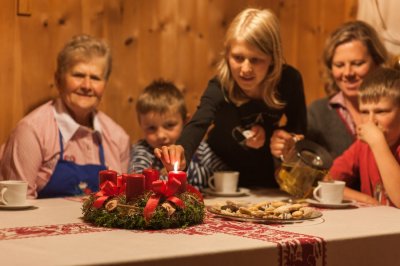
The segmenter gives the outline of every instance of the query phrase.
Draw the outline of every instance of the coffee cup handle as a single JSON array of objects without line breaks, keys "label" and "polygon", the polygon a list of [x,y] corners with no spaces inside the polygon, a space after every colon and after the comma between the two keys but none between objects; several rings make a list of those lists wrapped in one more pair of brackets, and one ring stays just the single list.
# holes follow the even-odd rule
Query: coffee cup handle
[{"label": "coffee cup handle", "polygon": [[1,196],[0,199],[0,203],[5,204],[3,205],[7,205],[8,204],[4,197],[4,195],[7,189],[7,187],[3,187],[1,190],[0,195]]},{"label": "coffee cup handle", "polygon": [[321,198],[318,194],[319,189],[320,191],[321,186],[318,186],[314,189],[313,194],[314,198],[318,200],[319,201],[321,201]]},{"label": "coffee cup handle", "polygon": [[208,183],[209,187],[213,190],[215,190],[215,187],[213,183],[214,177],[215,176],[211,176],[210,178],[209,176]]}]

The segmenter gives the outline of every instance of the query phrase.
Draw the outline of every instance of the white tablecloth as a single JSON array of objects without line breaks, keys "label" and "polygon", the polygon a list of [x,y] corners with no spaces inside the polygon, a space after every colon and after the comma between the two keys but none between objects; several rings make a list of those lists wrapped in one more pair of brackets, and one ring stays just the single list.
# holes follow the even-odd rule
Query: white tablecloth
[{"label": "white tablecloth", "polygon": [[[0,265],[170,265],[297,265],[352,265],[400,265],[400,252],[396,251],[400,240],[400,210],[387,206],[371,207],[362,206],[344,209],[321,209],[323,216],[317,219],[294,224],[276,225],[258,224],[225,220],[207,214],[204,224],[182,229],[174,229],[155,231],[126,230],[95,227],[82,221],[81,202],[77,199],[66,199],[61,198],[31,201],[36,208],[18,211],[0,210]],[[230,199],[256,202],[272,199],[281,199],[284,195],[270,191],[258,192],[250,196]],[[229,198],[208,198],[205,203],[209,205]]]}]

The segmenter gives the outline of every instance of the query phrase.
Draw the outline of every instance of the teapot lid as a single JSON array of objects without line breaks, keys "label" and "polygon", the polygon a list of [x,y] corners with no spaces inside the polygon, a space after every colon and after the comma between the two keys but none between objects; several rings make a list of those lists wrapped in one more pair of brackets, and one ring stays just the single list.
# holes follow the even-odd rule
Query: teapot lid
[{"label": "teapot lid", "polygon": [[326,170],[330,168],[333,160],[331,155],[321,146],[316,143],[309,140],[304,139],[297,142],[295,146],[297,154],[304,163],[314,168],[322,170]]}]

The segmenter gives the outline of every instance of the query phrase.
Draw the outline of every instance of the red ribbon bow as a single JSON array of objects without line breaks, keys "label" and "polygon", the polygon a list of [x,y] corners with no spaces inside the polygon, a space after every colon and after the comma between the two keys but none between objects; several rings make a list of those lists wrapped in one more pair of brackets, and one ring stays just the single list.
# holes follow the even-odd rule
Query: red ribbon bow
[{"label": "red ribbon bow", "polygon": [[110,181],[104,181],[100,186],[100,191],[94,195],[98,198],[93,202],[93,207],[98,208],[102,207],[105,201],[110,197],[117,196],[121,194],[125,191],[125,185],[127,184],[122,184],[119,186]]},{"label": "red ribbon bow", "polygon": [[191,193],[195,195],[200,201],[200,202],[204,202],[204,200],[203,196],[200,191],[196,188],[190,185],[186,185],[186,191]]},{"label": "red ribbon bow", "polygon": [[144,217],[147,223],[151,219],[157,206],[159,202],[162,198],[173,203],[177,206],[181,208],[185,208],[185,205],[183,201],[174,195],[178,190],[181,184],[182,183],[178,180],[174,178],[168,181],[157,180],[152,183],[152,189],[153,193],[148,200],[144,209]]}]

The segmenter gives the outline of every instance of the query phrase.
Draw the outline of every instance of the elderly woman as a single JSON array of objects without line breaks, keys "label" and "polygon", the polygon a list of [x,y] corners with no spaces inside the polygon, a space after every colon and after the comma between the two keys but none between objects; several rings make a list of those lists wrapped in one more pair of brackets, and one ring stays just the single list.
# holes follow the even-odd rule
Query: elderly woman
[{"label": "elderly woman", "polygon": [[87,35],[80,35],[71,39],[60,52],[58,56],[55,80],[59,93],[59,97],[40,106],[21,120],[11,134],[4,147],[0,167],[1,179],[27,180],[28,184],[28,196],[34,198],[58,197],[78,195],[84,192],[98,190],[98,171],[109,168],[121,172],[127,171],[129,156],[130,141],[126,132],[109,117],[96,109],[102,98],[111,70],[111,56],[108,46],[103,42]]},{"label": "elderly woman", "polygon": [[[308,123],[307,138],[321,145],[327,149],[334,158],[343,153],[356,139],[356,127],[360,122],[360,117],[358,97],[358,90],[365,77],[379,67],[387,62],[388,57],[386,49],[380,40],[377,33],[371,26],[364,22],[360,21],[352,21],[344,24],[337,28],[327,39],[323,55],[323,60],[328,83],[326,89],[328,96],[322,99],[317,100],[310,105],[308,109]],[[270,146],[272,154],[276,157],[280,157],[285,150],[285,145],[292,139],[292,135],[282,130],[278,130],[273,133]]]}]

